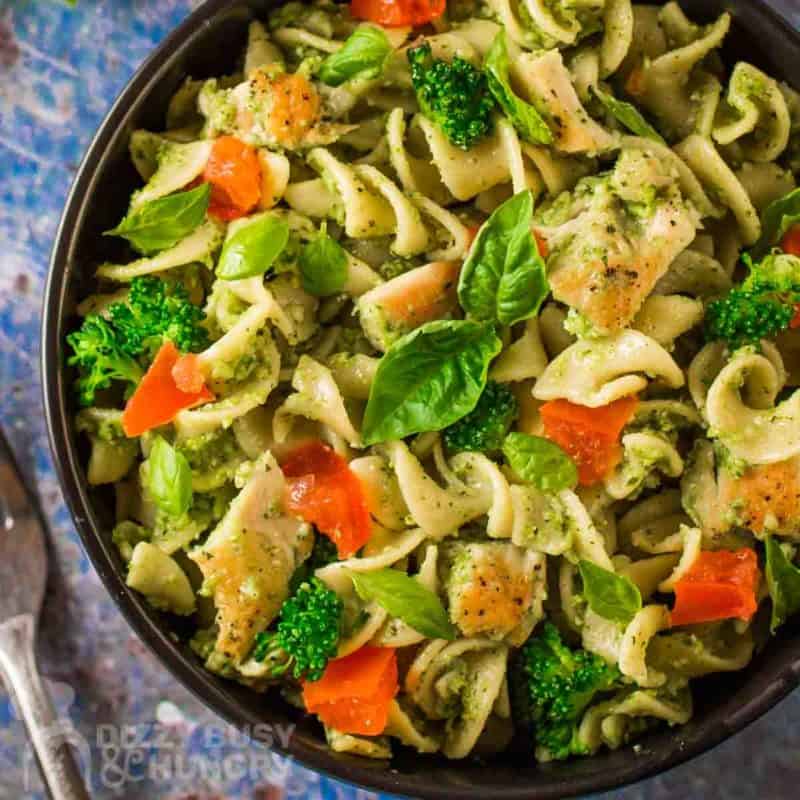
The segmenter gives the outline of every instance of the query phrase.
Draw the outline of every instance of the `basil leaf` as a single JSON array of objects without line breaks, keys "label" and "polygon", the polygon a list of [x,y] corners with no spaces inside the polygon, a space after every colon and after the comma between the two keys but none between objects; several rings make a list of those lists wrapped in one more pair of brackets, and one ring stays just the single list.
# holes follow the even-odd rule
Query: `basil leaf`
[{"label": "basil leaf", "polygon": [[193,189],[165,196],[148,202],[136,209],[129,212],[123,220],[114,228],[103,233],[109,236],[119,236],[127,239],[138,252],[147,255],[172,247],[191,233],[202,223],[205,218],[210,196],[210,184],[204,183]]},{"label": "basil leaf", "polygon": [[587,560],[580,560],[579,569],[583,583],[583,593],[590,608],[598,615],[612,621],[627,625],[642,607],[641,595],[637,586],[628,578],[602,568]]},{"label": "basil leaf", "polygon": [[469,413],[475,406],[485,386],[489,363],[501,350],[501,342],[490,326],[467,320],[429,322],[397,340],[382,357],[373,381],[363,421],[362,438],[366,445],[389,440],[400,439],[415,433],[443,429]]},{"label": "basil leaf", "polygon": [[800,187],[769,204],[762,215],[762,233],[759,239],[753,246],[749,252],[750,257],[755,261],[760,260],[772,247],[777,246],[784,235],[794,224],[800,223]]},{"label": "basil leaf", "polygon": [[534,201],[529,190],[517,194],[499,206],[479,230],[460,273],[458,295],[461,306],[471,316],[482,321],[496,321],[504,325],[510,325],[535,315],[549,291],[545,264],[539,253],[531,228]]},{"label": "basil leaf", "polygon": [[509,59],[504,30],[501,30],[496,36],[485,59],[484,70],[490,91],[513,125],[525,139],[534,144],[552,144],[553,135],[545,120],[535,107],[518,97],[511,88],[509,78]]},{"label": "basil leaf", "polygon": [[234,224],[229,229],[216,270],[218,277],[224,280],[237,280],[264,274],[284,249],[289,239],[289,228],[286,221],[271,214],[263,214]]},{"label": "basil leaf", "polygon": [[632,104],[618,99],[596,88],[592,89],[597,98],[611,115],[628,130],[638,136],[651,139],[662,144],[667,144],[659,133],[642,115]]},{"label": "basil leaf", "polygon": [[773,634],[778,627],[784,623],[788,617],[800,611],[800,569],[789,560],[778,542],[774,540],[772,536],[768,536],[765,541],[766,557],[766,579],[768,588],[772,601],[772,608],[770,629]]},{"label": "basil leaf", "polygon": [[411,577],[400,571],[388,568],[364,573],[350,573],[356,592],[363,601],[376,601],[392,616],[400,619],[428,638],[452,640],[456,638],[456,630],[438,596]]},{"label": "basil leaf", "polygon": [[174,517],[180,516],[189,509],[192,499],[192,472],[186,457],[161,437],[157,437],[153,443],[146,464],[146,488],[155,503],[161,510]]},{"label": "basil leaf", "polygon": [[524,480],[533,484],[543,491],[555,492],[574,487],[578,481],[578,472],[575,464],[559,446],[546,438],[515,432],[507,435],[502,446],[502,450],[509,464],[517,475]]},{"label": "basil leaf", "polygon": [[336,240],[323,233],[303,247],[299,259],[300,276],[303,288],[307,293],[321,297],[333,295],[340,293],[345,285],[348,275],[348,258],[345,250]]},{"label": "basil leaf", "polygon": [[316,76],[324,83],[331,86],[338,86],[347,81],[357,77],[367,79],[379,77],[382,72],[385,64],[393,49],[386,34],[378,28],[370,25],[364,25],[354,31],[339,50],[328,56],[323,62]]}]

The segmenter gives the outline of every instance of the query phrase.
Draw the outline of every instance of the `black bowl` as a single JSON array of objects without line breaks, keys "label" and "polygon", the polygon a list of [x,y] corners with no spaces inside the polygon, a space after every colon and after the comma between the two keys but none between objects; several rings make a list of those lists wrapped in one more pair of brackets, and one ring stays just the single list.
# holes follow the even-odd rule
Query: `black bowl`
[{"label": "black bowl", "polygon": [[[123,565],[108,533],[112,525],[113,500],[110,494],[87,486],[83,446],[76,437],[69,375],[64,366],[63,339],[73,325],[76,300],[91,287],[92,265],[119,255],[116,243],[99,235],[121,219],[138,179],[127,155],[127,139],[134,128],[160,129],[168,100],[186,74],[198,77],[218,75],[231,68],[245,42],[247,23],[253,16],[279,4],[273,0],[209,0],[174,31],[142,66],[111,109],[91,145],[74,182],[55,243],[44,303],[42,362],[45,407],[52,449],[64,494],[85,547],[98,573],[130,624],[178,680],[229,722],[251,733],[258,724],[297,724],[286,752],[305,765],[350,782],[378,790],[424,798],[494,798],[498,800],[559,798],[617,787],[663,771],[713,747],[767,711],[800,683],[800,624],[787,625],[746,670],[695,683],[696,714],[684,728],[658,730],[642,740],[639,746],[566,763],[536,766],[528,756],[506,755],[488,765],[474,760],[452,763],[440,757],[422,756],[401,747],[390,764],[335,754],[327,748],[320,726],[274,695],[261,695],[207,673],[170,622],[125,586]],[[693,19],[710,20],[727,8],[737,20],[724,48],[729,62],[740,57],[785,80],[796,79],[800,61],[800,36],[766,6],[756,0],[688,0],[683,4]]]}]

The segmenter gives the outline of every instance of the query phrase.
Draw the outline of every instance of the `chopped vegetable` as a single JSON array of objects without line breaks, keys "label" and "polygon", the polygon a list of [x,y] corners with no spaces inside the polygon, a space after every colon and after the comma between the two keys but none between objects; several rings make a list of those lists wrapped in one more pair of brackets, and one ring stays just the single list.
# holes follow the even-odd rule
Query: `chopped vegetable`
[{"label": "chopped vegetable", "polygon": [[127,352],[133,356],[145,355],[150,360],[166,340],[172,341],[181,351],[190,352],[202,350],[208,344],[208,332],[202,324],[205,316],[201,309],[189,301],[186,291],[180,284],[151,276],[142,276],[132,280],[129,294],[125,303],[116,303],[109,307],[109,316],[114,327],[118,330]]},{"label": "chopped vegetable", "polygon": [[675,583],[675,605],[671,613],[671,625],[676,626],[733,618],[749,620],[758,608],[756,595],[760,578],[757,556],[752,548],[743,548],[736,551],[723,550],[715,551],[702,551],[688,571]]},{"label": "chopped vegetable", "polygon": [[496,103],[490,92],[486,76],[469,62],[456,55],[451,62],[433,58],[430,45],[426,43],[407,51],[408,60],[411,66],[411,78],[422,113],[439,126],[454,145],[466,150],[492,131],[492,121],[491,114]]},{"label": "chopped vegetable", "polygon": [[146,431],[172,421],[180,410],[209,402],[215,397],[205,385],[197,392],[185,392],[178,388],[172,373],[173,369],[180,358],[180,353],[172,342],[168,340],[162,346],[149,369],[139,383],[135,392],[128,401],[122,416],[123,429],[128,437],[138,436]]},{"label": "chopped vegetable", "polygon": [[170,445],[162,436],[157,436],[151,447],[144,469],[143,485],[147,492],[159,509],[172,517],[178,517],[190,509],[192,498],[192,470],[186,457],[178,450]]},{"label": "chopped vegetable", "polygon": [[365,493],[357,476],[350,470],[346,461],[329,447],[316,440],[302,445],[292,452],[281,466],[287,480],[286,497],[287,510],[315,525],[319,531],[336,543],[340,558],[350,557],[368,541],[371,533],[371,523]]},{"label": "chopped vegetable", "polygon": [[444,13],[446,6],[446,0],[351,0],[350,9],[353,18],[367,20],[388,27],[422,26],[440,17]]},{"label": "chopped vegetable", "polygon": [[326,725],[344,733],[374,736],[383,732],[387,724],[389,706],[398,689],[398,669],[395,649],[366,646],[345,657],[332,661],[328,665],[321,679],[314,682],[305,682],[303,686],[303,700],[308,711],[317,715]]},{"label": "chopped vegetable", "polygon": [[316,578],[312,577],[309,581],[301,584],[293,595],[282,604],[275,630],[257,633],[253,655],[254,660],[261,662],[266,660],[275,665],[270,677],[278,677],[290,669],[295,678],[316,681],[321,678],[330,659],[336,655],[340,632],[340,627],[343,605],[337,594]]},{"label": "chopped vegetable", "polygon": [[74,352],[67,362],[79,368],[80,376],[76,384],[81,405],[93,405],[97,390],[109,388],[115,380],[135,386],[142,377],[143,370],[166,339],[185,350],[199,350],[207,345],[208,333],[201,323],[205,318],[202,310],[189,301],[185,289],[177,283],[165,281],[153,276],[144,276],[133,279],[126,302],[113,303],[108,310],[108,318],[93,314],[86,317],[80,329],[67,335],[67,342]]},{"label": "chopped vegetable", "polygon": [[790,326],[795,315],[795,307],[800,301],[800,257],[775,253],[767,256],[760,263],[754,263],[746,254],[743,259],[749,268],[749,276],[739,285],[734,287],[723,297],[710,303],[706,313],[706,337],[710,340],[724,339],[732,350],[771,337]]},{"label": "chopped vegetable", "polygon": [[221,136],[215,140],[210,156],[202,176],[202,180],[211,184],[211,197],[208,211],[211,215],[223,220],[232,220],[245,215],[254,209],[259,202],[261,191],[261,174],[257,151],[234,136]]},{"label": "chopped vegetable", "polygon": [[518,403],[511,389],[505,384],[488,381],[475,407],[472,411],[442,432],[443,441],[447,450],[452,453],[463,451],[477,451],[496,455],[503,446],[504,441],[519,412]]},{"label": "chopped vegetable", "polygon": [[562,399],[550,401],[541,406],[540,413],[546,437],[555,442],[574,460],[578,468],[580,484],[586,486],[596,483],[606,476],[621,459],[621,449],[619,438],[622,430],[634,414],[638,401],[636,396],[622,398],[602,407],[592,408],[576,404]]},{"label": "chopped vegetable", "polygon": [[572,649],[563,643],[558,628],[546,621],[540,634],[528,640],[520,652],[521,670],[524,682],[515,710],[515,716],[523,721],[531,721],[534,726],[534,735],[538,748],[545,760],[561,760],[573,755],[582,755],[588,752],[578,741],[577,730],[583,712],[598,693],[611,690],[619,685],[621,676],[616,666],[609,665],[601,657],[581,649]]},{"label": "chopped vegetable", "polygon": [[789,255],[800,257],[800,224],[796,224],[788,230],[781,240],[780,247],[783,252]]},{"label": "chopped vegetable", "polygon": [[131,388],[138,383],[143,373],[137,361],[125,352],[125,342],[115,328],[101,316],[93,314],[85,319],[80,329],[71,333],[66,337],[66,341],[73,351],[67,362],[70,366],[77,366],[80,374],[76,382],[76,387],[81,405],[88,406],[94,404],[97,391],[109,388],[114,381],[124,382]]}]

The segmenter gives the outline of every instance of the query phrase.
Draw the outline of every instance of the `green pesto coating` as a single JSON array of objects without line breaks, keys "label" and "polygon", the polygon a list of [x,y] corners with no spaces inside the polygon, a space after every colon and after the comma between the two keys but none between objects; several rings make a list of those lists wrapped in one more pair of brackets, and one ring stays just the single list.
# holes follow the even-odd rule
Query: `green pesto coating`
[{"label": "green pesto coating", "polygon": [[551,759],[562,760],[574,755],[585,755],[588,751],[578,740],[577,733],[582,714],[598,693],[617,688],[622,677],[616,666],[609,665],[600,657],[581,649],[572,649],[562,642],[558,629],[552,623],[546,622],[539,635],[528,640],[521,652],[521,670],[524,682],[524,716],[533,723],[536,745],[546,751]]}]

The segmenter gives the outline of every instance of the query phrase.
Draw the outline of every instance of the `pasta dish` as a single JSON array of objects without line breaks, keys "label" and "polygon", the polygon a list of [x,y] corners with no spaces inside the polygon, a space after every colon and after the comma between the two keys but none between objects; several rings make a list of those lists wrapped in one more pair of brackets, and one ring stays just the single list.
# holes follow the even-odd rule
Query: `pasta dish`
[{"label": "pasta dish", "polygon": [[691,719],[693,678],[742,669],[800,604],[800,93],[746,62],[725,63],[719,53],[732,22],[728,13],[705,25],[688,19],[677,3],[633,6],[629,0],[320,0],[289,3],[252,24],[235,74],[186,78],[169,102],[162,132],[133,131],[129,154],[142,181],[108,242],[115,259],[95,266],[95,292],[82,300],[65,352],[75,380],[76,427],[87,446],[87,481],[114,492],[117,523],[110,532],[130,587],[166,615],[190,618],[191,647],[209,671],[261,691],[273,690],[320,720],[332,750],[387,760],[398,745],[455,759],[500,752],[519,740],[538,761],[560,760],[623,746],[657,725],[679,726]]}]

